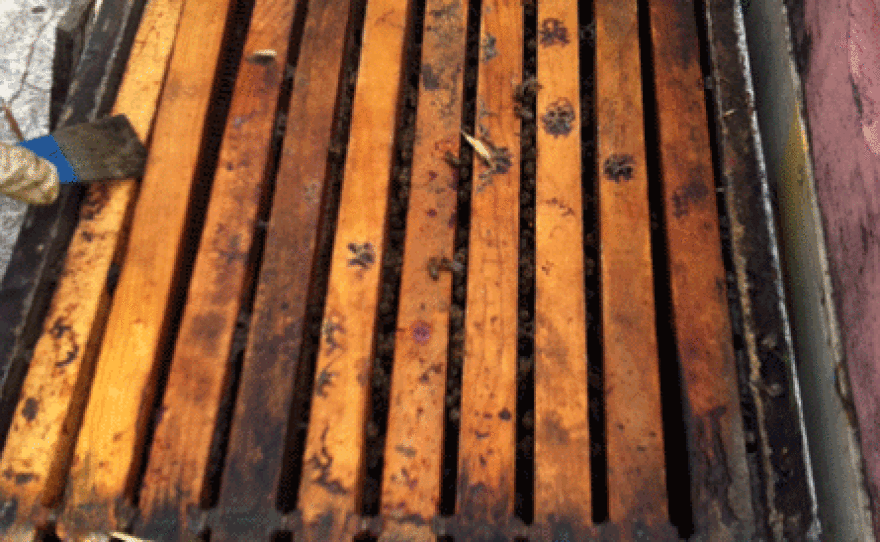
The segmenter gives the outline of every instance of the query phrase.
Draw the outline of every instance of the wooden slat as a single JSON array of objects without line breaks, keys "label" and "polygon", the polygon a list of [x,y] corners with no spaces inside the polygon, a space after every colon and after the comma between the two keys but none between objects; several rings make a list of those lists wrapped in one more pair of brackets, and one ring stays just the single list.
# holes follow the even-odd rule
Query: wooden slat
[{"label": "wooden slat", "polygon": [[[135,180],[91,186],[64,264],[63,271],[37,343],[0,463],[0,489],[5,501],[15,499],[19,519],[25,519],[39,500],[44,505],[54,505],[62,490],[92,375],[97,345],[108,309],[107,280],[110,264],[119,254],[124,238],[124,226],[136,188]],[[152,2],[143,18],[113,110],[113,114],[126,114],[140,138],[148,138],[166,69],[183,0]]]},{"label": "wooden slat", "polygon": [[561,539],[567,530],[586,534],[584,528],[591,524],[590,444],[588,410],[586,333],[586,299],[584,286],[583,219],[581,155],[580,84],[578,49],[578,3],[564,0],[546,0],[538,4],[538,29],[537,78],[541,86],[537,98],[536,264],[535,397],[535,521],[552,524],[549,540]]},{"label": "wooden slat", "polygon": [[[30,350],[37,342],[54,290],[60,267],[73,234],[86,188],[79,184],[63,184],[55,203],[47,206],[29,206],[0,287],[0,438],[6,435],[26,372]],[[83,55],[75,71],[74,82],[70,89],[57,126],[53,128],[87,122],[102,117],[111,111],[117,93],[119,80],[140,22],[145,0],[107,0],[103,4],[96,20],[97,31],[92,32]]]},{"label": "wooden slat", "polygon": [[493,172],[475,155],[472,195],[465,325],[465,354],[463,367],[457,509],[465,518],[493,523],[502,522],[512,515],[514,500],[517,354],[520,138],[520,121],[515,112],[514,92],[522,80],[523,22],[522,4],[517,0],[483,1],[480,28],[480,57],[477,92],[476,137],[508,152],[509,160],[507,170]]},{"label": "wooden slat", "polygon": [[60,117],[84,47],[86,43],[87,33],[87,25],[93,12],[93,0],[77,0],[70,3],[64,14],[58,21],[55,31],[55,48],[52,67],[52,84],[50,96],[49,117],[49,127],[54,129]]},{"label": "wooden slat", "polygon": [[405,49],[411,6],[411,1],[375,0],[367,5],[360,63],[351,119],[350,137],[324,315],[322,342],[315,375],[330,375],[330,382],[315,388],[305,449],[299,507],[302,511],[306,541],[342,540],[355,534],[347,525],[348,516],[358,512],[364,463],[364,439],[376,317],[380,284],[380,270],[384,248],[386,213]]},{"label": "wooden slat", "polygon": [[229,6],[229,1],[188,0],[183,10],[153,135],[150,154],[133,218],[129,246],[114,297],[91,392],[75,452],[61,525],[69,534],[88,527],[98,529],[115,527],[123,511],[117,503],[129,496],[142,459],[145,431],[154,398],[158,358],[165,347],[167,319],[171,304],[192,186],[196,181],[196,168]]},{"label": "wooden slat", "polygon": [[259,0],[254,7],[233,94],[202,235],[177,339],[159,422],[156,428],[139,500],[144,526],[139,532],[144,538],[166,540],[187,539],[182,531],[188,506],[198,506],[208,464],[212,439],[222,396],[228,377],[230,349],[245,289],[249,283],[252,245],[270,156],[279,94],[285,73],[289,36],[297,3],[286,0]]},{"label": "wooden slat", "polygon": [[596,72],[598,184],[601,241],[602,315],[609,506],[609,520],[615,522],[637,518],[649,524],[659,524],[667,520],[667,506],[653,279],[648,194],[637,5],[635,0],[598,0],[595,4],[596,32]]},{"label": "wooden slat", "polygon": [[350,1],[311,2],[308,8],[289,106],[284,146],[275,183],[276,187],[236,406],[229,439],[229,446],[219,499],[217,523],[212,526],[211,538],[215,541],[259,540],[273,524],[280,481],[284,474],[283,454],[296,376],[299,372],[300,349],[306,324],[309,287],[317,253],[318,234],[321,228],[329,151],[334,128],[334,117],[351,14]]},{"label": "wooden slat", "polygon": [[441,465],[443,459],[445,390],[452,273],[441,272],[438,281],[430,276],[430,259],[453,258],[458,175],[458,170],[445,161],[446,152],[458,157],[461,122],[467,5],[458,0],[429,0],[425,7],[425,29],[422,47],[422,62],[407,225],[402,272],[396,343],[382,489],[382,513],[386,520],[383,536],[389,540],[405,539],[415,541],[436,540],[430,529],[431,518],[439,512]]},{"label": "wooden slat", "polygon": [[739,540],[750,535],[753,523],[748,467],[746,463],[737,374],[733,351],[727,299],[725,270],[722,259],[717,208],[694,7],[692,0],[653,1],[649,3],[657,102],[660,152],[673,316],[690,432],[695,528],[711,540]]},{"label": "wooden slat", "polygon": [[[814,476],[833,486],[835,509],[845,514],[841,531],[824,522],[821,526],[825,539],[853,539],[868,528],[867,511],[859,502],[861,469],[844,459],[849,452],[841,453],[833,462],[820,458],[815,448],[808,451],[802,422],[828,416],[841,422],[832,433],[816,425],[811,429],[836,446],[850,430],[843,411],[810,410],[838,390],[811,385],[808,372],[794,373],[794,363],[799,371],[812,363],[797,355],[798,350],[831,362],[835,356],[825,357],[833,341],[818,349],[817,345],[826,340],[815,335],[813,341],[804,341],[803,318],[812,322],[806,328],[821,329],[825,317],[818,318],[801,303],[819,302],[824,293],[819,281],[824,273],[814,273],[812,267],[802,264],[793,276],[812,280],[792,280],[792,290],[784,291],[777,233],[786,229],[788,188],[811,193],[814,186],[808,165],[795,159],[785,169],[791,176],[783,174],[771,196],[763,152],[772,164],[772,150],[761,148],[757,124],[752,124],[756,114],[751,74],[742,67],[743,26],[736,21],[740,14],[735,0],[723,0],[705,5],[712,29],[708,36],[711,66],[714,127],[725,210],[730,221],[729,230],[732,267],[727,270],[736,277],[737,317],[744,348],[736,352],[738,367],[761,368],[748,376],[787,393],[769,394],[753,388],[750,394],[754,404],[757,429],[757,454],[772,475],[761,477],[760,486],[766,491],[768,508],[754,511],[755,523],[751,530],[758,535],[765,531],[763,517],[774,517],[773,536],[791,540],[806,539],[818,522],[817,495],[823,493],[818,479],[813,490]],[[791,129],[789,143],[796,139],[798,152],[785,155],[787,159],[805,158],[803,131]],[[800,230],[817,232],[811,218],[799,213],[792,217]],[[773,36],[772,30],[757,43],[750,37],[750,46],[763,51],[770,39],[789,40],[788,36]],[[790,109],[779,110],[780,118],[791,118],[793,127],[800,127],[799,116],[787,117],[800,105],[792,100]],[[795,350],[790,328],[799,328],[799,348]],[[798,26],[793,24],[791,38],[797,51],[799,41]],[[836,119],[846,118],[836,106],[827,111]],[[813,235],[800,235],[799,243],[813,245]],[[774,453],[785,454],[786,462],[772,462]],[[848,82],[840,81],[841,88],[853,92]],[[798,382],[808,394],[796,395]],[[779,223],[774,205],[766,205],[778,199]],[[787,47],[776,52],[782,56],[789,54]],[[847,443],[839,450],[852,450]],[[753,63],[753,73],[761,70]],[[777,128],[788,131],[789,124]],[[815,472],[809,465],[812,458]]]}]

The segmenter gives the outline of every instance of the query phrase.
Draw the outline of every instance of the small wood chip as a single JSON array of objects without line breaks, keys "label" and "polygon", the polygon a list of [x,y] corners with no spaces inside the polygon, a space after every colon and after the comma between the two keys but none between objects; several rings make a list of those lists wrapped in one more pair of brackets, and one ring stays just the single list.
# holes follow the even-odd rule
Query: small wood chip
[{"label": "small wood chip", "polygon": [[493,154],[491,148],[486,144],[462,131],[462,134],[468,142],[491,169],[493,166]]}]

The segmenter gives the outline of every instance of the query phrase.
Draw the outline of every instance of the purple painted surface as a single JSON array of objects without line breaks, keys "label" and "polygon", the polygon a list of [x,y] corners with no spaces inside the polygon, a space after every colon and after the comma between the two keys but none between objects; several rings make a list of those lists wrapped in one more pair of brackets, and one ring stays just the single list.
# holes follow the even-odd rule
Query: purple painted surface
[{"label": "purple painted surface", "polygon": [[817,193],[823,221],[836,304],[860,428],[875,535],[880,539],[880,11],[877,0],[805,0],[804,25],[811,44],[804,77],[804,88],[813,154]]}]

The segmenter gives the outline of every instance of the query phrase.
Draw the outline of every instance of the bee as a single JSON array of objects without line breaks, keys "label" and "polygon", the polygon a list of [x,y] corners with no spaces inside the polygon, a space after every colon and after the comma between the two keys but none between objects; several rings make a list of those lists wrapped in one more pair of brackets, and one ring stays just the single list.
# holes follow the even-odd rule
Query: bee
[{"label": "bee", "polygon": [[631,180],[634,173],[635,160],[632,155],[627,154],[621,155],[615,154],[606,159],[604,163],[603,171],[606,177],[613,181],[618,183],[622,180]]},{"label": "bee", "polygon": [[321,330],[322,337],[328,347],[328,354],[340,346],[338,335],[344,334],[345,330],[339,318],[331,316],[329,317],[323,322]]},{"label": "bee", "polygon": [[368,269],[375,261],[375,250],[372,244],[368,242],[364,243],[348,243],[347,247],[352,256],[354,256],[347,261],[349,267],[358,266],[364,269]]},{"label": "bee", "polygon": [[534,104],[534,100],[539,90],[544,88],[535,77],[530,77],[515,87],[514,92],[514,111],[517,116],[524,120],[534,120],[534,115],[531,110]]},{"label": "bee", "polygon": [[573,105],[568,99],[563,97],[550,104],[541,119],[545,131],[555,137],[568,135],[572,130],[572,124],[576,119]]},{"label": "bee", "polygon": [[445,256],[441,257],[434,256],[429,259],[427,265],[428,273],[432,280],[439,281],[440,271],[454,272],[458,272],[462,271],[464,266],[459,262],[453,260]]}]

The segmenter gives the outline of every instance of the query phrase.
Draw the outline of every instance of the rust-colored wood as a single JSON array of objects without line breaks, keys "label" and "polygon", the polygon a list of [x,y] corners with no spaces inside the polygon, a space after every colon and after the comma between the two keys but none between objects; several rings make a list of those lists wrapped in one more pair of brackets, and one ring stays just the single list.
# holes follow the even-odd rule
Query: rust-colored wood
[{"label": "rust-colored wood", "polygon": [[[444,160],[446,153],[459,154],[467,5],[460,0],[429,0],[425,8],[425,30],[422,48],[422,62],[406,236],[401,281],[398,327],[389,411],[382,493],[382,515],[386,518],[383,540],[431,541],[436,539],[430,528],[431,518],[438,512],[444,433],[444,399],[448,351],[449,309],[451,302],[451,273],[441,272],[438,281],[430,276],[430,259],[453,258],[458,175],[457,169]],[[422,520],[417,526],[414,517]]]},{"label": "rust-colored wood", "polygon": [[733,353],[724,264],[722,258],[718,217],[694,7],[693,0],[649,1],[658,119],[661,170],[674,328],[678,347],[689,432],[695,528],[711,540],[740,540],[752,534],[753,524],[748,467],[746,462],[736,365]]},{"label": "rust-colored wood", "polygon": [[350,22],[350,1],[310,2],[304,25],[299,56],[288,108],[288,118],[257,291],[240,384],[229,440],[229,447],[219,497],[217,521],[212,527],[211,539],[215,541],[258,540],[272,526],[284,465],[285,440],[306,319],[309,288],[316,255],[328,166],[328,154],[332,140],[345,45]]},{"label": "rust-colored wood", "polygon": [[380,286],[380,271],[384,245],[387,202],[390,183],[397,116],[411,6],[411,1],[375,0],[367,4],[360,62],[351,118],[350,136],[328,286],[321,342],[316,368],[317,382],[313,395],[298,504],[303,516],[305,539],[310,541],[341,540],[353,534],[347,518],[358,511],[364,462],[364,443],[373,349],[374,330]]},{"label": "rust-colored wood", "polygon": [[590,444],[588,410],[586,333],[586,299],[584,281],[582,177],[581,158],[580,83],[578,48],[578,3],[562,0],[546,0],[538,4],[538,27],[537,78],[541,86],[537,96],[537,119],[535,361],[535,467],[534,497],[535,521],[554,523],[580,529],[591,524]]},{"label": "rust-colored wood", "polygon": [[[0,486],[3,500],[15,499],[18,520],[25,521],[38,503],[46,506],[55,506],[63,488],[92,377],[96,351],[108,310],[107,282],[108,270],[124,244],[124,228],[136,190],[136,180],[93,185],[88,192],[41,335],[36,345],[0,464]],[[182,5],[182,0],[151,1],[142,17],[112,114],[126,114],[140,139],[147,140],[155,113]]]},{"label": "rust-colored wood", "polygon": [[606,432],[609,504],[609,519],[613,522],[636,518],[649,524],[659,524],[667,519],[667,506],[653,278],[645,143],[637,7],[636,0],[598,0],[595,4],[596,32],[597,170],[601,241],[603,359],[606,408]]},{"label": "rust-colored wood", "polygon": [[156,362],[165,345],[165,332],[187,213],[191,189],[195,181],[195,171],[228,9],[229,1],[188,0],[184,6],[152,139],[151,150],[133,218],[127,253],[113,300],[92,387],[72,465],[61,529],[68,534],[84,528],[113,528],[123,512],[114,502],[129,495],[142,458],[146,425],[155,390]]},{"label": "rust-colored wood", "polygon": [[[140,531],[145,538],[168,540],[187,537],[182,531],[187,507],[199,505],[219,406],[228,376],[230,349],[243,296],[250,281],[249,265],[255,226],[265,185],[265,174],[270,157],[279,93],[285,72],[289,35],[297,3],[286,0],[260,0],[254,7],[234,90],[207,211],[203,233],[186,301],[164,398],[139,499],[144,526]],[[272,50],[275,56],[254,53]]]},{"label": "rust-colored wood", "polygon": [[475,155],[472,193],[465,328],[465,357],[463,363],[457,509],[466,518],[495,522],[512,514],[514,500],[517,352],[520,138],[520,121],[515,112],[514,90],[522,82],[523,20],[522,3],[518,0],[483,1],[480,28],[480,55],[477,92],[476,137],[509,154],[509,167],[490,168]]}]

